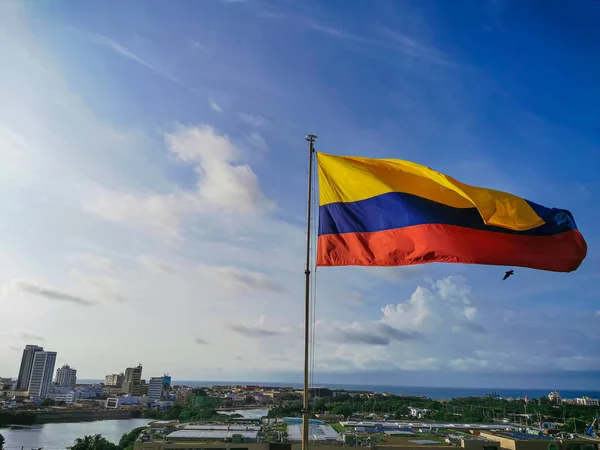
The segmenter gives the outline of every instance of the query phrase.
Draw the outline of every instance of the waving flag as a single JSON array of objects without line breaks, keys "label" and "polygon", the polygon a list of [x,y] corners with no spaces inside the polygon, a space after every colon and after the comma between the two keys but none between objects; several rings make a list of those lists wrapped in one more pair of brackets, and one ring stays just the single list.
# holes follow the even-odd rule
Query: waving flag
[{"label": "waving flag", "polygon": [[440,262],[518,266],[551,271],[566,272],[576,270],[586,256],[587,246],[569,211],[545,207],[505,192],[470,186],[422,165],[402,160],[335,156],[317,153],[320,196],[317,266],[359,265],[364,266],[390,266]]}]

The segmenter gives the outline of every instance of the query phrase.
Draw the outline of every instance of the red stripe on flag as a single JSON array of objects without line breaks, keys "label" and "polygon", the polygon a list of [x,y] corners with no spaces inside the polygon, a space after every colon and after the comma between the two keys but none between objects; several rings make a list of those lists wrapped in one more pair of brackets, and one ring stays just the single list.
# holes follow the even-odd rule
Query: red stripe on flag
[{"label": "red stripe on flag", "polygon": [[318,239],[317,266],[399,266],[437,262],[515,266],[560,272],[569,272],[577,269],[587,254],[587,245],[579,231],[573,230],[550,236],[534,236],[493,232],[450,225],[426,224],[382,231],[320,235]]}]

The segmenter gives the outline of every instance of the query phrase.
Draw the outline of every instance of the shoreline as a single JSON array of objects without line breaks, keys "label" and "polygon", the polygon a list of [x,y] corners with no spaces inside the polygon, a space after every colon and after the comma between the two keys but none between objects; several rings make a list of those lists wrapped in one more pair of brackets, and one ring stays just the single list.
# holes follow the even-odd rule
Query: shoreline
[{"label": "shoreline", "polygon": [[[27,411],[32,417],[32,423],[6,423],[0,424],[0,429],[4,428],[19,427],[27,427],[52,423],[74,423],[110,420],[147,419],[145,412],[140,415],[134,415],[132,411],[71,411],[43,412]],[[9,414],[15,416],[19,415],[19,412]]]}]

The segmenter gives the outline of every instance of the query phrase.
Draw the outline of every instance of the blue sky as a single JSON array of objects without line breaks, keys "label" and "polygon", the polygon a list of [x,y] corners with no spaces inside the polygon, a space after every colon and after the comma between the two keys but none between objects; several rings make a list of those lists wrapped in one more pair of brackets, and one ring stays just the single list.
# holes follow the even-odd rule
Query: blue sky
[{"label": "blue sky", "polygon": [[203,1],[1,3],[0,49],[6,64],[0,75],[0,140],[2,201],[0,275],[4,324],[0,346],[0,375],[17,375],[21,347],[31,342],[59,352],[58,362],[74,365],[83,378],[97,378],[143,361],[145,377],[168,372],[176,379],[300,381],[302,363],[303,263],[307,152],[304,134],[318,134],[317,149],[328,153],[403,158],[425,164],[469,183],[509,191],[538,203],[571,210],[589,245],[588,257],[576,273],[559,274],[520,269],[508,282],[500,282],[504,268],[437,264],[404,268],[320,268],[316,314],[315,381],[470,386],[589,388],[600,382],[599,215],[600,132],[596,120],[600,111],[599,6],[596,2],[440,1]]}]

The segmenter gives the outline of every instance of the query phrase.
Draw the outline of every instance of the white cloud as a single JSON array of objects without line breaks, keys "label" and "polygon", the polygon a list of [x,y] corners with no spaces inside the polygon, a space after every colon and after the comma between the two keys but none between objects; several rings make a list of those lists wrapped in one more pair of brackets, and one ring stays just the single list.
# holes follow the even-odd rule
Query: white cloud
[{"label": "white cloud", "polygon": [[413,327],[417,329],[421,328],[425,322],[434,312],[432,309],[434,297],[430,291],[423,287],[419,286],[411,296],[409,300],[403,303],[399,303],[396,305],[389,304],[382,309],[384,316],[384,321],[393,324],[405,325]]},{"label": "white cloud", "polygon": [[165,273],[172,273],[176,270],[173,267],[159,258],[151,255],[141,255],[136,258],[137,262],[144,267],[153,271]]},{"label": "white cloud", "polygon": [[265,140],[261,135],[261,134],[256,131],[253,131],[245,136],[247,141],[253,146],[257,148],[262,151],[267,151],[268,147]]},{"label": "white cloud", "polygon": [[258,179],[249,166],[235,163],[242,158],[242,153],[231,141],[228,136],[219,134],[210,126],[203,125],[195,127],[180,127],[176,132],[165,135],[165,140],[169,150],[177,159],[192,166],[198,177],[195,191],[186,191],[175,189],[173,193],[163,194],[142,194],[122,193],[99,189],[96,194],[84,202],[83,207],[84,211],[100,216],[107,220],[160,232],[170,237],[178,237],[182,220],[189,214],[205,214],[219,211],[235,214],[260,214],[273,209],[274,203],[265,197],[260,188]]},{"label": "white cloud", "polygon": [[89,275],[77,269],[73,269],[69,272],[75,286],[77,286],[78,291],[85,292],[89,295],[101,301],[106,299],[118,302],[123,302],[125,299],[121,292],[121,284],[119,280],[113,276],[101,275]]},{"label": "white cloud", "polygon": [[73,255],[71,259],[75,262],[83,264],[92,269],[108,272],[112,271],[116,268],[110,258],[100,255],[83,252]]},{"label": "white cloud", "polygon": [[467,320],[471,321],[475,319],[476,312],[476,308],[472,307],[465,307],[463,311],[464,311],[464,314],[467,319]]},{"label": "white cloud", "polygon": [[182,216],[195,209],[194,198],[184,193],[163,195],[155,194],[141,195],[115,192],[99,187],[89,198],[84,200],[82,207],[85,212],[97,215],[109,221],[124,223],[134,227],[144,228],[173,237],[179,237],[178,232]]},{"label": "white cloud", "polygon": [[477,308],[472,305],[473,299],[470,288],[463,277],[457,276],[447,276],[432,283],[431,289],[419,286],[407,301],[395,305],[391,304],[386,306],[382,309],[384,316],[383,320],[387,323],[398,326],[406,326],[418,330],[430,330],[448,323],[453,323],[457,326],[463,326],[467,323],[474,322],[476,318]]},{"label": "white cloud", "polygon": [[190,45],[194,50],[199,51],[203,51],[207,49],[207,47],[199,41],[197,40],[191,40],[190,43]]},{"label": "white cloud", "polygon": [[195,170],[199,174],[198,187],[198,197],[202,203],[234,212],[247,213],[264,212],[269,210],[273,207],[273,203],[265,197],[260,188],[257,176],[253,172],[249,165],[235,164],[242,159],[241,151],[231,142],[228,136],[219,134],[211,127],[203,125],[198,127],[180,128],[177,132],[166,136],[170,151],[183,161],[196,163]]},{"label": "white cloud", "polygon": [[450,365],[454,368],[460,371],[465,371],[474,369],[479,368],[484,368],[488,366],[488,361],[484,359],[466,358],[458,358],[450,361]]},{"label": "white cloud", "polygon": [[261,116],[244,113],[239,113],[238,116],[242,121],[254,127],[259,128],[267,127],[271,123],[267,119]]},{"label": "white cloud", "polygon": [[225,112],[224,111],[214,98],[209,98],[208,101],[210,108],[214,111],[221,113]]}]

